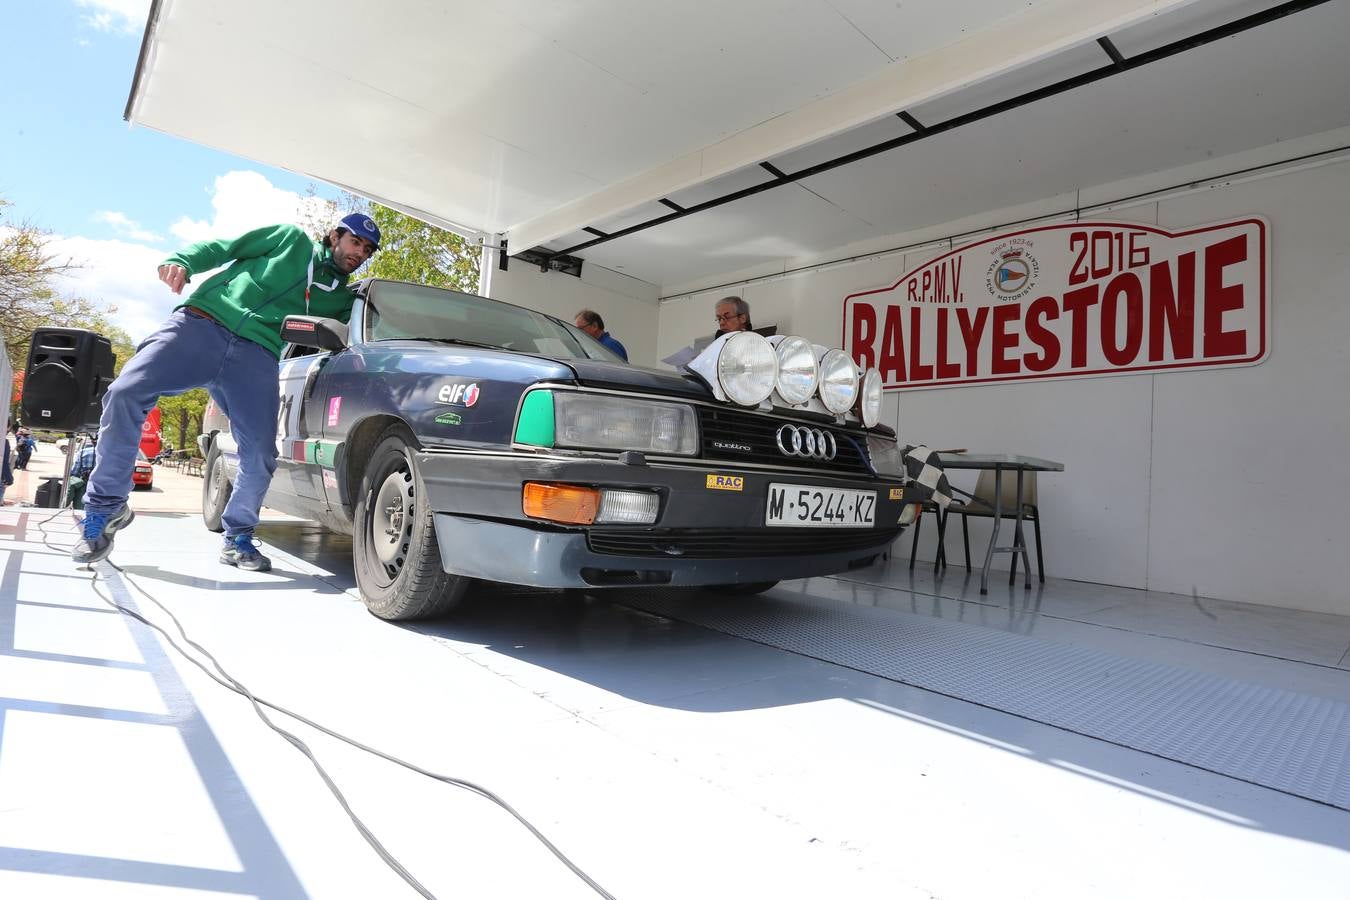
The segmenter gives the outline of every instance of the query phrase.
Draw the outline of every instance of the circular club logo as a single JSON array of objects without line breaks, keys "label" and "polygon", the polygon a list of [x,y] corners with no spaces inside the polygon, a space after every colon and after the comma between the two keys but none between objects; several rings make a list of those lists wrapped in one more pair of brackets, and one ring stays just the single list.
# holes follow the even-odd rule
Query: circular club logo
[{"label": "circular club logo", "polygon": [[1000,299],[1016,300],[1026,296],[1033,288],[1039,274],[1039,262],[1030,251],[1030,241],[1023,237],[998,243],[991,251],[993,258],[986,275],[986,286],[992,295]]}]

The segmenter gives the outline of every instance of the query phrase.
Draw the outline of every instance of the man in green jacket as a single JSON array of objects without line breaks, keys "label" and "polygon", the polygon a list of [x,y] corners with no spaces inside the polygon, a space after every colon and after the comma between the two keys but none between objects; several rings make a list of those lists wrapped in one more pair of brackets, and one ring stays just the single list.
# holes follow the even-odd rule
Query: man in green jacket
[{"label": "man in green jacket", "polygon": [[129,524],[135,515],[127,504],[142,424],[159,397],[204,386],[228,418],[239,449],[239,473],[224,514],[225,544],[219,560],[246,570],[268,571],[271,562],[254,546],[253,535],[262,501],[276,466],[276,432],[279,403],[278,360],[283,344],[279,328],[286,315],[304,314],[348,320],[352,300],[347,278],[378,249],[381,234],[373,221],[361,213],[344,218],[318,243],[294,225],[276,225],[251,231],[234,240],[204,241],[186,247],[160,264],[158,277],[177,295],[194,275],[231,263],[201,284],[139,348],[104,396],[95,467],[88,480],[81,537],[72,550],[72,560],[86,565],[108,557],[115,533]]}]

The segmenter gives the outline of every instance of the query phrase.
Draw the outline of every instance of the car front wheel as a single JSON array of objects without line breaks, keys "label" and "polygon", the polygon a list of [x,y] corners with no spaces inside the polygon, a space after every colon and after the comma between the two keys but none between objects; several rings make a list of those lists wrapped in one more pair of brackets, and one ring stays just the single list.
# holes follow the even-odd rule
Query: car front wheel
[{"label": "car front wheel", "polygon": [[402,621],[429,618],[444,614],[459,603],[471,579],[444,573],[426,491],[413,455],[412,436],[405,427],[396,425],[386,429],[365,466],[356,506],[353,542],[354,570],[363,601],[374,615],[387,620]]},{"label": "car front wheel", "polygon": [[213,444],[208,454],[204,472],[202,498],[202,511],[204,523],[209,531],[219,533],[224,531],[222,516],[232,491],[232,485],[227,474],[223,455],[218,445]]}]

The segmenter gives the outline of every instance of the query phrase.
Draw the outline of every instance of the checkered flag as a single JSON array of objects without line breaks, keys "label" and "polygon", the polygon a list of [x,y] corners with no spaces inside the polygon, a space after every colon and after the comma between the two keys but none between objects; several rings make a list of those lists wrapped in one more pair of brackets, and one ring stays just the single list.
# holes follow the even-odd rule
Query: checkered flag
[{"label": "checkered flag", "polygon": [[952,499],[951,488],[937,453],[924,446],[906,446],[904,453],[904,458],[907,474],[910,480],[909,487],[929,494],[929,498],[941,508],[945,509]]}]

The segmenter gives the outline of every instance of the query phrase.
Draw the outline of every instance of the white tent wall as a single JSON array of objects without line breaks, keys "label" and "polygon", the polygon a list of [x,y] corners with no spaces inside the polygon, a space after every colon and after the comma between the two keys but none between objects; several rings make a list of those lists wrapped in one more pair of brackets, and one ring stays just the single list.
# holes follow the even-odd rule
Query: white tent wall
[{"label": "white tent wall", "polygon": [[[1101,216],[1174,228],[1251,215],[1265,216],[1272,226],[1272,353],[1254,368],[1133,375],[888,393],[885,410],[903,439],[935,447],[1018,453],[1063,461],[1066,472],[1041,475],[1040,490],[1048,574],[1072,579],[1325,612],[1350,613],[1350,560],[1338,500],[1350,494],[1350,405],[1343,396],[1350,381],[1350,254],[1346,250],[1344,215],[1350,207],[1350,162],[1341,162],[1168,197]],[[843,298],[850,293],[891,284],[903,273],[941,251],[931,248],[728,286],[737,275],[716,280],[727,286],[667,300],[660,307],[660,354],[713,330],[713,305],[720,296],[738,293],[751,303],[754,322],[838,346],[841,340]],[[1193,167],[1082,192],[1081,203],[1101,202],[1198,178]],[[979,226],[968,221],[871,243],[873,248],[902,246]],[[984,217],[983,226],[1065,208],[1063,197]],[[1284,144],[1242,156],[1245,166],[1294,157]],[[989,535],[987,521],[970,520],[971,544],[978,563]],[[961,565],[960,521],[954,518],[946,540],[950,565]],[[917,556],[932,561],[935,529],[929,520]],[[1210,177],[1242,167],[1216,159],[1207,169]],[[1314,141],[1323,146],[1346,143],[1339,132]],[[971,489],[974,474],[958,473],[956,484]]]},{"label": "white tent wall", "polygon": [[584,265],[580,277],[553,271],[546,273],[518,259],[510,259],[507,271],[496,270],[492,272],[489,291],[492,298],[537,310],[571,322],[579,309],[588,308],[600,313],[608,331],[624,345],[633,365],[658,366],[657,347],[658,303],[659,291],[656,285],[598,266]]}]

